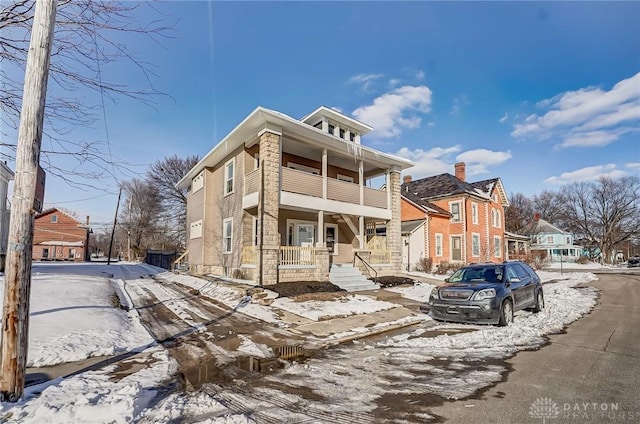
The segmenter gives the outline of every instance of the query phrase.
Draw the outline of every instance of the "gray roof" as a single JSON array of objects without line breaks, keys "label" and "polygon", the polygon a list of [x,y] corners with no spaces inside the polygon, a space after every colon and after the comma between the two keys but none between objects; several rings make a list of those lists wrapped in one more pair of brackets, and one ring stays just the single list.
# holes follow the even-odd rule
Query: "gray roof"
[{"label": "gray roof", "polygon": [[424,220],[416,220],[412,221],[407,221],[401,222],[401,233],[404,234],[410,233],[414,231],[417,228],[424,223]]}]

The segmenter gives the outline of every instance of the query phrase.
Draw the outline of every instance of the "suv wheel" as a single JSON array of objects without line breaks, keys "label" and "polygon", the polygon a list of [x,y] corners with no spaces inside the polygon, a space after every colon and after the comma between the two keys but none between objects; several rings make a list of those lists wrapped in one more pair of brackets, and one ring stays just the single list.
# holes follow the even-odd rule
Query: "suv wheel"
[{"label": "suv wheel", "polygon": [[500,313],[500,317],[498,325],[501,326],[506,326],[512,323],[514,314],[513,310],[513,306],[511,300],[507,299],[502,304]]},{"label": "suv wheel", "polygon": [[534,313],[537,313],[543,310],[545,305],[544,302],[544,298],[542,290],[538,290],[538,292],[536,296],[536,301],[533,310]]}]

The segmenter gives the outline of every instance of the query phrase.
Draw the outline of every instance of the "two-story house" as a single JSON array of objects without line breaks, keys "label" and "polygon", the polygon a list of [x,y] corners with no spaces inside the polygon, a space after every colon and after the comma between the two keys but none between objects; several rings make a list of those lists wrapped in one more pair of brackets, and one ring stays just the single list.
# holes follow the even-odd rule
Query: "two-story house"
[{"label": "two-story house", "polygon": [[5,162],[0,162],[0,270],[4,270],[5,259],[6,259],[9,230],[10,211],[8,207],[8,189],[9,183],[14,177],[13,171],[9,168]]},{"label": "two-story house", "polygon": [[544,259],[548,259],[551,262],[574,262],[583,255],[584,247],[574,244],[574,235],[555,226],[541,218],[539,214],[534,215],[535,224],[534,231],[531,238],[530,250],[532,254]]},{"label": "two-story house", "polygon": [[505,260],[504,208],[510,204],[500,178],[496,178],[473,182],[466,182],[466,167],[464,162],[455,163],[455,176],[447,173],[412,181],[411,176],[405,176],[401,189],[402,199],[402,219],[404,227],[415,227],[406,235],[405,250],[405,267],[412,269],[420,258],[431,258],[434,268],[443,263],[465,264],[484,261],[501,262]]},{"label": "two-story house", "polygon": [[[376,150],[361,144],[361,138],[371,131],[372,127],[329,108],[321,107],[299,120],[273,110],[258,107],[227,135],[189,171],[177,185],[187,189],[187,261],[191,272],[245,277],[264,285],[293,281],[328,281],[331,265],[354,263],[356,256],[392,272],[399,271],[401,266],[400,205],[400,172],[411,166],[411,162]],[[367,229],[374,224],[385,225],[386,232],[382,252],[377,251],[374,261],[368,248]],[[368,186],[373,178],[385,179],[385,191]]]},{"label": "two-story house", "polygon": [[35,216],[32,258],[35,261],[73,261],[80,262],[88,260],[88,242],[90,230],[88,216],[84,224],[70,214],[60,209],[54,207],[46,210]]}]

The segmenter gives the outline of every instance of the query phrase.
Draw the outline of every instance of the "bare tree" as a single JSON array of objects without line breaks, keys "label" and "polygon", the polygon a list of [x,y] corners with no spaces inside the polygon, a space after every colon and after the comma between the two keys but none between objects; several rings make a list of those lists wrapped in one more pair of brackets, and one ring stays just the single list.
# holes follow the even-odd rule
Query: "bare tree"
[{"label": "bare tree", "polygon": [[563,187],[560,194],[561,206],[563,211],[562,222],[565,228],[580,237],[584,238],[601,252],[601,260],[606,263],[610,263],[615,259],[614,255],[616,247],[640,235],[640,179],[636,177],[626,177],[614,179],[604,177],[593,183],[576,183]]},{"label": "bare tree", "polygon": [[[49,76],[49,91],[46,105],[43,147],[41,151],[41,162],[48,172],[75,186],[93,186],[96,179],[113,176],[115,170],[131,176],[129,163],[111,155],[108,140],[74,140],[69,137],[70,130],[77,126],[89,126],[102,117],[106,101],[115,102],[120,97],[136,99],[152,106],[159,92],[152,85],[153,69],[150,64],[138,59],[135,53],[122,42],[122,34],[150,37],[157,41],[168,35],[171,28],[163,24],[163,19],[150,19],[147,25],[140,18],[161,13],[150,2],[137,2],[102,0],[59,0]],[[0,9],[0,102],[3,144],[10,150],[1,154],[11,161],[15,152],[15,144],[3,140],[11,140],[17,127],[21,103],[24,71],[34,10],[34,0],[21,0],[8,3],[2,2]],[[138,70],[147,87],[143,88],[129,87],[109,78],[108,65],[125,62]],[[76,158],[77,167],[60,164],[60,159],[69,156]],[[97,101],[89,102],[86,91],[95,93]],[[140,8],[148,8],[143,15]],[[82,100],[77,99],[82,89]]]},{"label": "bare tree", "polygon": [[130,237],[131,248],[136,256],[144,255],[149,246],[149,242],[153,240],[153,235],[157,234],[160,228],[159,223],[161,212],[161,203],[159,194],[155,187],[144,180],[138,179],[133,179],[122,184],[125,195],[124,206],[120,215],[119,220],[122,224],[120,228],[126,233],[120,234],[120,238],[125,237]]},{"label": "bare tree", "polygon": [[547,190],[545,190],[541,193],[533,196],[532,200],[535,212],[539,214],[541,218],[557,226],[563,215],[563,207],[562,207],[559,193]]},{"label": "bare tree", "polygon": [[181,158],[176,155],[172,155],[156,162],[149,167],[145,177],[146,181],[156,189],[160,197],[163,211],[163,217],[168,228],[175,237],[175,243],[180,244],[184,243],[186,236],[186,207],[187,201],[186,194],[186,189],[181,189],[175,186],[199,160],[198,156],[189,156],[185,158]]},{"label": "bare tree", "polygon": [[506,208],[505,213],[505,227],[507,231],[518,234],[525,235],[530,235],[533,231],[533,219],[535,211],[532,200],[520,193],[516,193],[511,195],[509,207]]}]

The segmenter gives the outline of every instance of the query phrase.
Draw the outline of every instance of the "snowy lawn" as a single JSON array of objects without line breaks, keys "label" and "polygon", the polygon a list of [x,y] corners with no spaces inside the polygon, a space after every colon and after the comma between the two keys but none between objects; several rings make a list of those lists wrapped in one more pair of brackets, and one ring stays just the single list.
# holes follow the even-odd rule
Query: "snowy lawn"
[{"label": "snowy lawn", "polygon": [[[94,275],[86,275],[37,273],[32,276],[29,328],[29,343],[27,367],[39,367],[83,360],[90,357],[116,354],[140,348],[155,342],[139,322],[135,311],[127,312],[116,307],[119,303],[113,298],[116,294],[116,286],[107,278]],[[1,276],[0,295],[4,296],[4,276]]]},{"label": "snowy lawn", "polygon": [[327,301],[312,300],[299,302],[286,297],[275,299],[272,306],[315,321],[325,320],[333,318],[376,312],[393,308],[399,306],[396,304],[372,299],[371,297],[353,294],[349,294],[342,297]]}]

